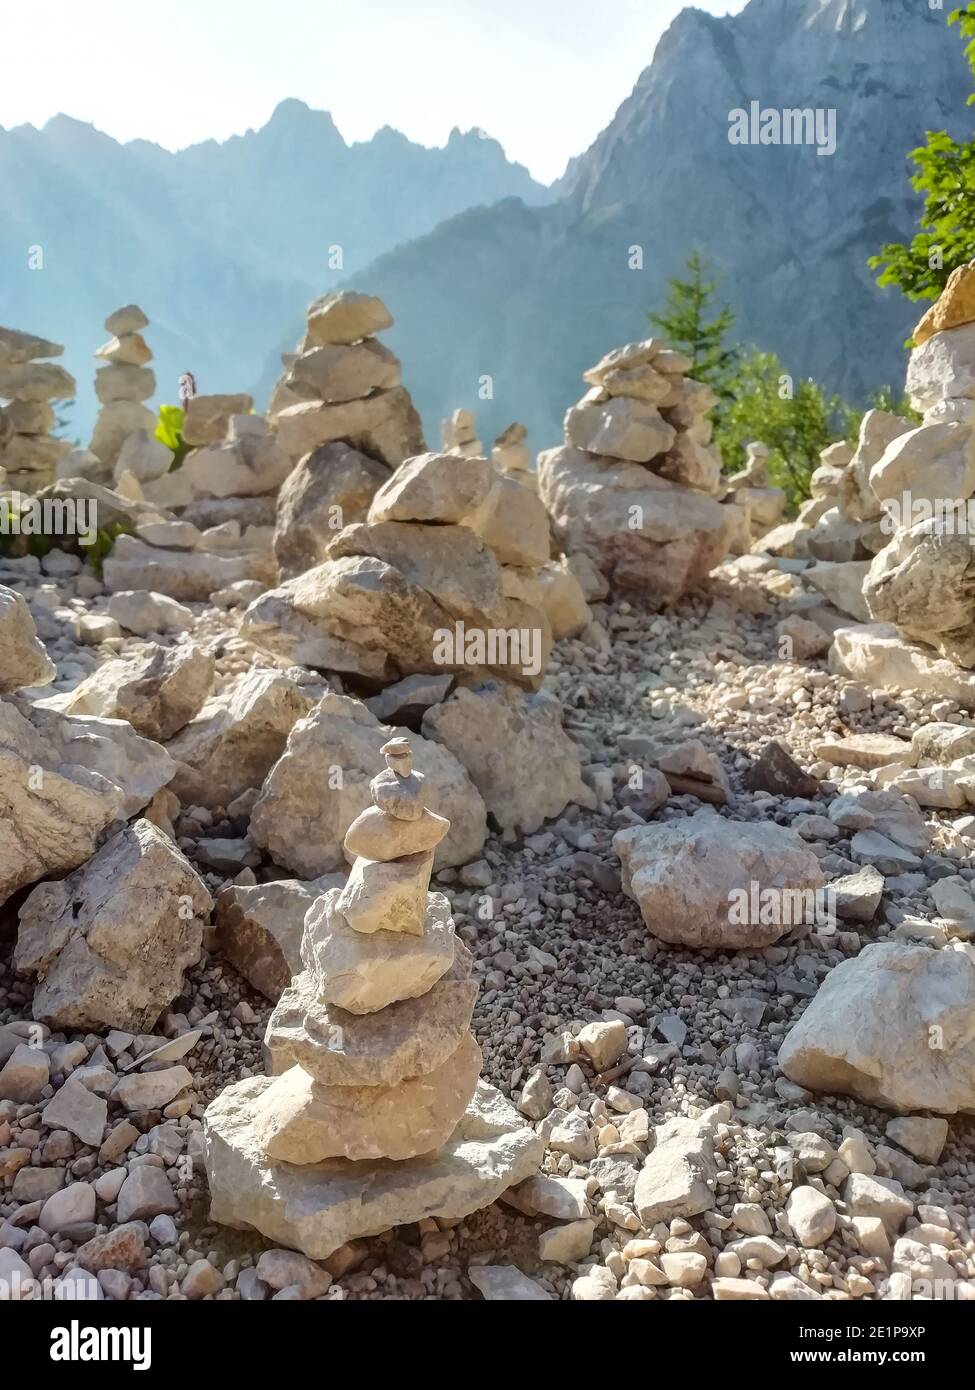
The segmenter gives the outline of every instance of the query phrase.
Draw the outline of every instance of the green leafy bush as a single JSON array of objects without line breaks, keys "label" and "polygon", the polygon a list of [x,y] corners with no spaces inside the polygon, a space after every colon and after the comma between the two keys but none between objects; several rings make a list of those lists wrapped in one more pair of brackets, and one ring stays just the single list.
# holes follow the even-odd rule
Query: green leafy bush
[{"label": "green leafy bush", "polygon": [[174,471],[180,467],[190,449],[182,436],[185,422],[185,412],[180,406],[162,405],[159,409],[159,421],[154,435],[157,440],[171,450],[174,457],[169,471]]}]

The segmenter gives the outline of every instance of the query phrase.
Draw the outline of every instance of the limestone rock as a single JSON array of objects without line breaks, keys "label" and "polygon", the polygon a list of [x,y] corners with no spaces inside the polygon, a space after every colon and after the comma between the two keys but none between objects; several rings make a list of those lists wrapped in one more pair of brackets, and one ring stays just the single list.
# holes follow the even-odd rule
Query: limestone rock
[{"label": "limestone rock", "polygon": [[0,398],[7,400],[35,401],[66,400],[74,397],[77,389],[75,380],[61,365],[29,361],[22,364],[6,363],[0,354]]},{"label": "limestone rock", "polygon": [[714,1183],[717,1173],[711,1120],[706,1115],[698,1119],[676,1118],[656,1127],[654,1146],[637,1177],[634,1203],[644,1227],[650,1229],[659,1221],[669,1222],[675,1218],[689,1219],[715,1206]]},{"label": "limestone rock", "polygon": [[836,1224],[836,1210],[832,1202],[827,1196],[811,1186],[803,1185],[794,1188],[786,1203],[785,1214],[797,1243],[805,1248],[815,1248],[825,1243],[833,1234]]},{"label": "limestone rock", "polygon": [[305,689],[280,670],[255,668],[246,672],[206,700],[196,717],[170,742],[167,749],[178,765],[172,788],[185,804],[225,807],[245,790],[261,785],[270,768],[282,755],[291,729],[314,705],[317,688]]},{"label": "limestone rock", "polygon": [[224,1091],[208,1108],[205,1123],[205,1147],[211,1197],[211,1218],[221,1224],[259,1230],[271,1240],[300,1249],[312,1259],[324,1259],[348,1241],[387,1231],[392,1226],[435,1216],[444,1219],[460,1218],[490,1203],[509,1187],[532,1175],[541,1160],[545,1143],[498,1092],[481,1081],[457,1128],[438,1152],[398,1163],[385,1160],[366,1166],[339,1159],[305,1167],[270,1164],[263,1155],[252,1121],[253,1111],[272,1080],[258,1077],[242,1081]]},{"label": "limestone rock", "polygon": [[107,468],[112,469],[117,461],[127,437],[136,431],[145,431],[151,435],[156,427],[156,420],[151,411],[138,401],[116,399],[103,405],[96,422],[89,447]]},{"label": "limestone rock", "polygon": [[325,295],[311,305],[308,315],[308,333],[312,343],[318,345],[355,343],[393,326],[393,320],[382,301],[376,297],[353,291],[341,291]]},{"label": "limestone rock", "polygon": [[127,720],[138,733],[158,741],[170,739],[199,713],[210,692],[215,670],[214,658],[200,647],[192,644],[168,648],[149,643],[141,654],[105,662],[71,691],[40,701],[41,707],[57,709],[67,714],[91,715]]},{"label": "limestone rock", "polygon": [[136,735],[126,723],[96,719],[72,718],[5,699],[0,706],[0,904],[17,889],[49,875],[65,874],[91,857],[104,831],[115,820],[136,814],[172,777],[174,764],[162,748]]},{"label": "limestone rock", "polygon": [[[381,758],[380,750],[394,732],[374,718],[362,703],[347,697],[329,694],[293,728],[282,756],[271,770],[251,817],[250,834],[255,843],[265,848],[278,863],[307,878],[344,866],[343,838],[352,822],[371,804],[369,782]],[[477,859],[486,836],[486,813],[483,800],[454,753],[436,743],[415,737],[412,741],[415,766],[426,777],[430,798],[450,823],[450,831],[436,848],[435,867],[445,867]],[[341,786],[329,772],[336,767],[342,769]]]},{"label": "limestone rock", "polygon": [[285,451],[296,459],[323,445],[339,440],[395,468],[405,459],[423,452],[424,445],[421,422],[408,393],[402,386],[376,392],[367,398],[340,403],[300,402],[281,411],[276,418],[278,438]]},{"label": "limestone rock", "polygon": [[779,1052],[779,1065],[789,1078],[808,1089],[854,1095],[869,1103],[908,1113],[921,1109],[943,1114],[975,1113],[975,1045],[970,1024],[975,997],[975,965],[964,951],[934,951],[927,947],[885,942],[866,946],[857,957],[840,963],[830,972],[801,1019],[788,1034]]},{"label": "limestone rock", "polygon": [[570,447],[543,452],[539,457],[539,493],[549,512],[558,541],[567,554],[583,553],[618,587],[643,591],[663,607],[702,584],[727,553],[732,523],[727,510],[712,498],[676,486],[635,465],[629,467]]},{"label": "limestone rock", "polygon": [[672,448],[676,438],[676,430],[665,422],[654,405],[626,397],[616,397],[602,404],[582,405],[571,408],[566,415],[565,424],[566,440],[569,445],[596,455],[604,455],[637,463],[647,463]]},{"label": "limestone rock", "polygon": [[[768,823],[755,824],[732,822],[706,812],[679,822],[634,826],[616,833],[613,843],[622,863],[624,891],[637,901],[649,930],[662,940],[704,949],[755,948],[773,943],[799,923],[813,920],[815,893],[825,882],[816,857],[793,831]],[[771,889],[771,902],[761,898]]]},{"label": "limestone rock", "polygon": [[109,616],[119,623],[121,627],[138,636],[146,637],[153,633],[185,632],[190,630],[195,622],[195,615],[191,609],[164,595],[145,590],[124,590],[112,594],[109,599],[107,611]]},{"label": "limestone rock", "polygon": [[251,985],[273,1002],[277,1002],[293,978],[302,971],[301,942],[305,915],[318,897],[330,888],[343,886],[344,876],[336,874],[305,882],[286,879],[252,885],[228,884],[217,894],[215,920],[217,949]]},{"label": "limestone rock", "polygon": [[[105,404],[121,400],[142,402],[152,397],[156,389],[156,377],[152,369],[138,365],[117,363],[106,365],[96,371],[95,382],[96,396],[100,403]],[[172,453],[167,450],[167,455],[171,463]]]},{"label": "limestone rock", "polygon": [[427,993],[451,968],[454,962],[456,941],[448,902],[441,894],[429,894],[426,925],[422,936],[386,931],[365,935],[351,928],[338,910],[338,890],[331,890],[319,898],[307,914],[301,953],[306,966],[317,975],[319,995],[326,1003],[355,1014],[371,1014],[401,1000],[413,999]]},{"label": "limestone rock", "polygon": [[285,380],[286,387],[298,396],[308,393],[309,397],[332,403],[343,402],[366,397],[374,390],[394,388],[402,384],[399,359],[379,342],[368,339],[355,345],[327,344],[312,348],[298,356]]},{"label": "limestone rock", "polygon": [[506,684],[489,680],[473,687],[460,687],[449,699],[427,711],[422,724],[424,736],[444,745],[464,765],[488,810],[504,828],[531,833],[547,819],[558,815],[569,802],[587,797],[581,785],[581,771],[575,746],[562,730],[560,704],[545,693],[525,695]]},{"label": "limestone rock", "polygon": [[931,650],[902,636],[892,623],[877,623],[836,630],[829,656],[830,668],[879,689],[893,691],[914,690],[956,700],[964,709],[975,710],[975,674],[933,654]]},{"label": "limestone rock", "polygon": [[201,551],[190,552],[159,549],[130,535],[120,535],[104,564],[103,575],[106,588],[112,592],[139,590],[153,591],[183,602],[206,602],[214,592],[244,580],[257,580],[269,585],[274,579],[274,567],[267,557],[256,551],[243,551],[238,554],[218,554]]},{"label": "limestone rock", "polygon": [[975,557],[970,537],[963,526],[954,529],[950,512],[898,531],[889,545],[875,557],[864,584],[864,597],[872,617],[879,622],[893,622],[907,637],[933,646],[941,656],[964,667],[975,667],[975,624],[970,597],[975,571]]},{"label": "limestone rock", "polygon": [[[231,417],[228,437],[192,450],[177,473],[162,481],[181,481],[189,490],[192,498],[254,497],[274,492],[287,478],[293,466],[292,459],[261,416],[236,415]],[[161,496],[155,500],[166,502]],[[147,495],[154,495],[149,488]]]},{"label": "limestone rock", "polygon": [[476,1088],[482,1052],[470,1032],[465,1033],[456,1051],[431,1072],[406,1078],[394,1086],[368,1085],[321,1086],[298,1065],[281,1075],[266,1089],[255,1106],[254,1127],[265,1136],[264,1150],[270,1160],[294,1164],[312,1164],[335,1158],[401,1161],[439,1149],[447,1141],[461,1119]]},{"label": "limestone rock", "polygon": [[18,592],[0,584],[0,695],[10,693],[20,688],[46,685],[56,676],[56,670],[37,634],[33,618],[26,602]]},{"label": "limestone rock", "polygon": [[86,865],[63,879],[38,885],[22,906],[14,966],[40,976],[33,1000],[33,1016],[57,1028],[84,1030],[110,1028],[147,1032],[182,988],[184,970],[198,959],[202,938],[202,923],[213,903],[202,881],[170,839],[147,820],[139,820],[108,841]]},{"label": "limestone rock", "polygon": [[312,972],[299,973],[283,993],[269,1021],[265,1042],[270,1075],[279,1075],[298,1065],[323,1085],[349,1087],[395,1087],[403,1078],[429,1073],[442,1065],[457,1050],[468,1031],[478,986],[470,979],[471,955],[458,943],[453,965],[423,996],[398,1001],[377,1011],[360,1015],[320,1002],[318,979]]},{"label": "limestone rock", "polygon": [[802,580],[822,594],[840,611],[864,623],[869,622],[869,612],[862,593],[864,581],[870,568],[869,560],[835,563],[819,562],[802,571]]},{"label": "limestone rock", "polygon": [[869,473],[870,486],[883,507],[893,509],[894,516],[908,514],[911,503],[926,502],[935,508],[966,500],[975,492],[975,430],[971,425],[955,422],[924,425],[895,439]]},{"label": "limestone rock", "polygon": [[64,346],[36,335],[12,329],[0,327],[0,365],[6,366],[21,365],[39,358],[47,358],[63,355]]},{"label": "limestone rock", "polygon": [[226,436],[231,417],[237,415],[248,415],[253,409],[253,398],[246,394],[212,394],[208,395],[198,395],[191,399],[186,407],[183,430],[184,442],[193,447],[220,442]]},{"label": "limestone rock", "polygon": [[341,442],[336,442],[314,450],[298,463],[282,485],[278,495],[274,550],[283,578],[288,579],[325,561],[328,544],[344,526],[365,521],[373,496],[389,477],[387,466]]},{"label": "limestone rock", "polygon": [[386,521],[430,522],[440,524],[460,524],[485,502],[497,479],[496,471],[488,460],[481,458],[464,459],[444,454],[425,453],[406,460],[383,485],[373,498],[369,511],[369,522],[375,524]]},{"label": "limestone rock", "polygon": [[937,333],[960,327],[975,321],[975,265],[969,264],[958,267],[952,272],[945,287],[937,301],[930,306],[914,330],[912,337],[916,346],[920,346]]},{"label": "limestone rock", "polygon": [[909,360],[906,384],[907,393],[915,409],[926,411],[946,399],[970,399],[975,397],[975,323],[969,323],[950,330],[937,332],[914,349]]}]

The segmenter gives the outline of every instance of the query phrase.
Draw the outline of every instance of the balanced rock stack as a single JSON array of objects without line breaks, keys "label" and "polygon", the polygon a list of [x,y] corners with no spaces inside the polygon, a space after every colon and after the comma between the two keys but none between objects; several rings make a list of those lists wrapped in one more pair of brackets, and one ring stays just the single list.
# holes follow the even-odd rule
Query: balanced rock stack
[{"label": "balanced rock stack", "polygon": [[427,808],[423,778],[412,770],[409,740],[397,737],[382,747],[388,767],[371,782],[373,804],[350,825],[344,844],[356,861],[345,889],[330,889],[308,910],[302,943],[303,972],[294,978],[271,1016],[265,1040],[270,1076],[244,1079],[228,1088],[209,1106],[204,1119],[205,1153],[214,1221],[240,1228],[254,1227],[266,1236],[321,1260],[348,1241],[426,1217],[457,1218],[481,1208],[537,1169],[544,1142],[494,1089],[479,1081],[481,1051],[468,1029],[478,988],[470,978],[473,957],[456,937],[447,899],[427,890],[434,851],[450,823]]},{"label": "balanced rock stack", "polygon": [[443,454],[452,454],[469,458],[484,456],[484,447],[477,435],[476,419],[471,411],[464,409],[457,409],[448,420],[443,421],[441,427]]},{"label": "balanced rock stack", "polygon": [[62,355],[63,346],[31,334],[0,327],[0,401],[7,401],[6,406],[0,406],[0,468],[6,472],[5,486],[12,490],[34,492],[53,481],[58,462],[71,446],[50,434],[56,423],[52,401],[70,399],[76,392],[75,379],[60,365],[43,360]]},{"label": "balanced rock stack", "polygon": [[917,326],[907,377],[907,392],[915,409],[924,412],[922,426],[894,440],[870,472],[870,486],[888,520],[885,531],[893,536],[872,562],[863,585],[868,612],[876,622],[894,624],[903,636],[931,647],[944,659],[963,668],[975,668],[975,595],[972,583],[975,497],[975,262],[955,271],[941,297]]},{"label": "balanced rock stack", "polygon": [[691,360],[652,339],[614,349],[583,376],[591,388],[565,416],[565,444],[538,456],[539,492],[552,518],[555,532],[566,553],[584,552],[616,587],[646,592],[662,606],[676,601],[683,593],[700,585],[727,553],[736,522],[729,509],[719,505],[721,462],[717,451],[709,447],[713,428],[707,414],[718,400],[710,388],[686,376]]},{"label": "balanced rock stack", "polygon": [[538,488],[538,478],[531,466],[531,453],[525,442],[528,432],[523,425],[514,421],[499,435],[494,444],[491,457],[504,473],[512,477],[521,484],[536,492]]},{"label": "balanced rock stack", "polygon": [[392,325],[393,319],[379,298],[350,291],[327,294],[309,307],[306,334],[295,353],[283,358],[286,369],[273,394],[268,412],[282,446],[294,461],[323,445],[341,441],[392,467],[424,449],[421,421],[402,383],[399,360],[374,335]]},{"label": "balanced rock stack", "polygon": [[110,476],[127,437],[135,431],[144,430],[151,435],[155,428],[155,417],[143,403],[154,395],[156,387],[155,373],[148,365],[154,357],[142,333],[150,321],[137,305],[129,305],[117,310],[105,320],[104,327],[111,337],[94,355],[105,363],[96,373],[96,393],[101,404],[89,447]]},{"label": "balanced rock stack", "polygon": [[750,539],[760,538],[780,521],[785,511],[787,498],[783,489],[770,484],[767,465],[770,451],[762,442],[751,442],[746,447],[746,461],[744,467],[726,479],[726,502],[736,502],[745,508],[747,520],[746,532]]}]

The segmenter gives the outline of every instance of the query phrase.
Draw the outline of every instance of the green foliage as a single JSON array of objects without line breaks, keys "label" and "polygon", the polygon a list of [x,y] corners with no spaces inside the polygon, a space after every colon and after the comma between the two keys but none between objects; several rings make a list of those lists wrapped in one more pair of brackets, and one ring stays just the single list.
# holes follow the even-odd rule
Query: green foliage
[{"label": "green foliage", "polygon": [[[54,538],[48,535],[40,534],[23,535],[13,530],[14,509],[10,497],[0,497],[0,514],[2,518],[0,525],[0,556],[7,558],[21,558],[31,554],[40,559],[54,547]],[[24,499],[26,504],[30,499]]]},{"label": "green foliage", "polygon": [[174,457],[169,471],[174,471],[180,467],[190,449],[183,439],[183,432],[185,420],[185,412],[180,406],[161,405],[159,409],[159,420],[154,437],[173,452]]},{"label": "green foliage", "polygon": [[661,331],[668,345],[689,357],[693,364],[688,375],[714,389],[722,400],[729,400],[741,350],[726,343],[734,324],[733,312],[726,306],[715,308],[717,280],[709,277],[707,265],[699,250],[693,249],[687,261],[687,279],[670,278],[668,299],[662,313],[649,315],[652,325]]},{"label": "green foliage", "polygon": [[[928,132],[926,145],[912,151],[909,157],[917,169],[911,180],[914,189],[925,196],[920,229],[909,245],[888,242],[869,262],[871,268],[879,270],[878,285],[896,285],[912,300],[937,299],[953,269],[970,261],[975,253],[975,141],[960,143],[943,132]],[[966,43],[965,54],[975,77],[975,2],[950,14],[948,24],[957,25]],[[975,92],[969,98],[969,105],[975,103]]]},{"label": "green foliage", "polygon": [[823,387],[809,378],[793,384],[775,353],[754,351],[743,357],[733,390],[733,398],[716,422],[715,441],[721,451],[726,471],[733,472],[744,466],[747,443],[761,440],[771,451],[768,463],[770,481],[785,489],[791,508],[808,498],[811,473],[819,466],[819,452],[838,439],[845,437],[856,420],[856,415],[838,395],[827,393]]},{"label": "green foliage", "polygon": [[126,534],[132,534],[132,528],[129,523],[121,521],[113,523],[109,526],[97,530],[94,543],[87,550],[87,561],[93,573],[101,580],[104,561],[110,554],[119,535]]}]

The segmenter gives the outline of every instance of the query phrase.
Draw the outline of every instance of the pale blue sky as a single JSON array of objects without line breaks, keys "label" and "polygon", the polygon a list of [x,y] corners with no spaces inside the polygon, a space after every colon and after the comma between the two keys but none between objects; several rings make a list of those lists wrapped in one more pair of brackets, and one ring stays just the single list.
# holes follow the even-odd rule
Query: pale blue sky
[{"label": "pale blue sky", "polygon": [[[208,138],[220,139],[264,123],[279,100],[292,95],[331,112],[346,140],[363,140],[386,123],[426,146],[443,144],[452,126],[480,126],[501,141],[508,153],[546,182],[560,175],[569,156],[582,152],[607,123],[651,58],[657,39],[683,6],[678,0],[279,0],[164,0],[47,0],[3,5],[4,72],[0,88],[0,125],[41,124],[59,111],[90,122],[120,140],[145,137],[173,149]],[[698,7],[716,14],[739,11],[746,0],[698,0]]]}]

